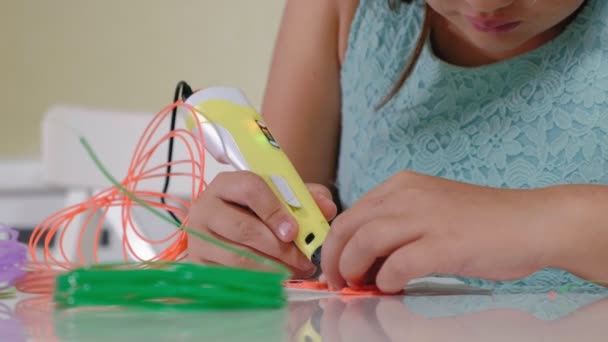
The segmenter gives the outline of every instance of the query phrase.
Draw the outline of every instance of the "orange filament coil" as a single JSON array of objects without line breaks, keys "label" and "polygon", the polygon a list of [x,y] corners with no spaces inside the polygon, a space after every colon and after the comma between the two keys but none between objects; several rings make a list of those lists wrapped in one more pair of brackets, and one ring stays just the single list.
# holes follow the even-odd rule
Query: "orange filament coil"
[{"label": "orange filament coil", "polygon": [[[31,261],[31,273],[18,282],[17,288],[27,293],[50,293],[53,279],[52,275],[59,271],[67,271],[86,264],[83,252],[82,240],[86,229],[94,229],[94,243],[87,252],[92,252],[93,263],[99,263],[98,249],[104,221],[110,207],[119,207],[121,210],[123,258],[125,262],[160,261],[179,261],[185,259],[188,240],[186,231],[178,229],[168,229],[167,236],[157,240],[151,240],[135,228],[131,210],[140,205],[128,197],[117,187],[110,187],[96,194],[84,202],[66,208],[48,217],[36,227],[29,241],[29,250]],[[188,224],[187,212],[191,204],[201,193],[206,185],[204,178],[205,157],[203,136],[199,122],[198,132],[191,132],[184,129],[173,129],[154,141],[162,124],[174,109],[182,107],[193,113],[194,109],[181,101],[177,101],[155,115],[145,129],[134,150],[131,161],[121,185],[151,206],[171,212],[182,220],[184,225]],[[159,190],[142,189],[138,187],[143,180],[185,177],[191,181],[190,202]],[[171,138],[187,152],[187,159],[174,161],[160,165],[149,165],[151,158],[162,145],[167,144]],[[145,260],[139,256],[128,236],[136,237],[152,246],[164,246],[154,258]],[[73,229],[79,230],[76,257],[71,257],[63,250],[67,231]],[[173,171],[168,174],[165,170],[170,166],[189,170],[179,172]],[[87,215],[80,225],[72,224],[79,215]],[[50,246],[52,239],[57,246],[58,253],[52,254]],[[95,226],[90,223],[97,214],[102,215]],[[36,250],[42,244],[42,259],[37,255]]]}]

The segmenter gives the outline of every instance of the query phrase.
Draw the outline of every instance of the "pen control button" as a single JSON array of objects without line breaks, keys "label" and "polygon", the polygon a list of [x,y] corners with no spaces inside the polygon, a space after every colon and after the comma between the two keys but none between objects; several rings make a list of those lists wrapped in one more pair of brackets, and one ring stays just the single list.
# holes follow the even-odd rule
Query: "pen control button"
[{"label": "pen control button", "polygon": [[286,180],[282,176],[276,175],[271,175],[270,178],[273,183],[287,204],[293,207],[300,208],[301,205],[292,189],[290,187]]}]

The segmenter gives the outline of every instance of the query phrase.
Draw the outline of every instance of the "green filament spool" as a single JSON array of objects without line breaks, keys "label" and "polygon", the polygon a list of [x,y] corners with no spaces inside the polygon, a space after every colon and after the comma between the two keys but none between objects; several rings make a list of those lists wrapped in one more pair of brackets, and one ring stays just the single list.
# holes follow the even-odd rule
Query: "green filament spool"
[{"label": "green filament spool", "polygon": [[144,268],[139,265],[97,265],[86,268],[80,268],[57,277],[54,300],[60,307],[88,307],[111,306],[192,310],[211,309],[248,309],[279,308],[285,306],[286,296],[282,285],[286,278],[284,274],[214,266],[207,266],[184,263],[153,263]]}]

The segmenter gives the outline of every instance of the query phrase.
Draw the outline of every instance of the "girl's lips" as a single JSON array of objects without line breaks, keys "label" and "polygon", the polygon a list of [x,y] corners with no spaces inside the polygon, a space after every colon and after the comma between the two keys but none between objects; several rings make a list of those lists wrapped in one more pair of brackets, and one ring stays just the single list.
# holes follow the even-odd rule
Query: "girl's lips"
[{"label": "girl's lips", "polygon": [[510,21],[482,18],[466,17],[473,27],[478,30],[482,32],[502,33],[511,31],[518,27],[521,23],[521,21]]}]

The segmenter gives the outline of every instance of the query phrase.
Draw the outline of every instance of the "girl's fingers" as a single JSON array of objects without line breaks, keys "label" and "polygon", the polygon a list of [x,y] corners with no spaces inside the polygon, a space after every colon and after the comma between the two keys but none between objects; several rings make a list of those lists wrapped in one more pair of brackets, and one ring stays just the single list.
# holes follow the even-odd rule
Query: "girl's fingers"
[{"label": "girl's fingers", "polygon": [[[203,240],[198,240],[191,250],[189,259],[206,264],[214,264],[232,267],[265,271],[276,271],[274,266],[265,264],[247,256],[236,253]],[[234,246],[238,249],[252,254],[256,254],[276,262],[285,262],[282,260],[278,260],[270,256],[245,246]],[[295,277],[310,277],[314,271],[314,268],[310,270],[303,270],[298,268],[290,267]],[[230,242],[220,237],[215,238],[230,244]]]},{"label": "girl's fingers", "polygon": [[297,234],[297,222],[283,205],[269,186],[262,178],[253,173],[244,171],[238,172],[228,172],[219,174],[214,180],[214,194],[222,200],[242,206],[252,210],[260,220],[274,233],[276,237],[285,242],[291,242]]},{"label": "girl's fingers", "polygon": [[380,269],[376,279],[376,286],[382,291],[388,293],[396,293],[404,289],[408,282],[414,279],[421,278],[437,272],[439,260],[444,259],[438,254],[433,251],[431,244],[428,240],[423,238],[399,248],[388,257]]},{"label": "girl's fingers", "polygon": [[350,240],[346,244],[341,254],[339,264],[339,270],[341,275],[349,284],[356,285],[364,285],[366,275],[370,272],[376,261],[382,258],[387,257],[396,250],[403,247],[419,238],[420,234],[416,231],[412,229],[407,229],[397,222],[398,218],[389,217],[384,219],[374,220],[369,222],[357,230]]},{"label": "girl's fingers", "polygon": [[295,246],[293,243],[286,243],[279,240],[277,238],[268,227],[255,216],[246,210],[233,205],[227,204],[216,211],[208,220],[208,229],[217,235],[238,245],[245,246],[249,248],[260,252],[303,272],[308,272],[312,270],[314,266],[306,258]]}]

